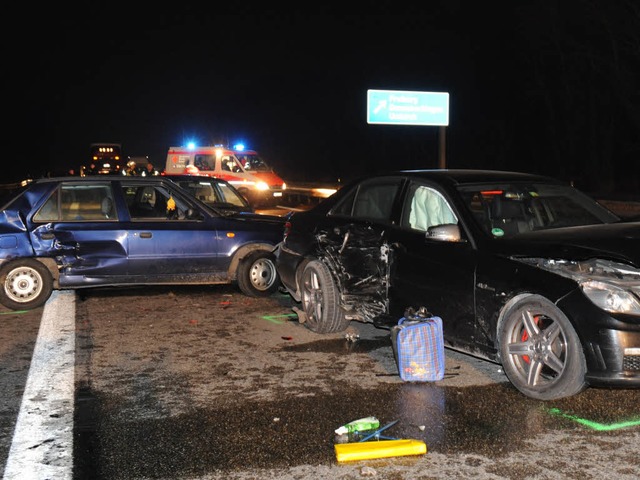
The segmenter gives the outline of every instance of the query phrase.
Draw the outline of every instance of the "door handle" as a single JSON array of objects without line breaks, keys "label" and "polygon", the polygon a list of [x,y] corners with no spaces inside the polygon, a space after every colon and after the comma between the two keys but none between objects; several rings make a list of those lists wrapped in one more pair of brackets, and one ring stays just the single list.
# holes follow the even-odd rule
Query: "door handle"
[{"label": "door handle", "polygon": [[52,233],[45,233],[41,234],[41,239],[46,240],[54,239],[55,237],[56,236]]},{"label": "door handle", "polygon": [[141,232],[140,234],[140,238],[152,238],[152,233],[150,232]]}]

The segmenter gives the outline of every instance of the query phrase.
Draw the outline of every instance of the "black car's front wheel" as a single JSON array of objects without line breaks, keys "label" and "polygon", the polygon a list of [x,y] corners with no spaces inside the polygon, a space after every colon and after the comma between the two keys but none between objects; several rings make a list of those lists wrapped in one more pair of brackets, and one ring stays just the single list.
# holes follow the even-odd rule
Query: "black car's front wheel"
[{"label": "black car's front wheel", "polygon": [[276,269],[275,256],[272,252],[261,250],[255,250],[242,259],[238,267],[237,276],[237,282],[240,289],[244,294],[254,297],[264,297],[269,296],[277,291],[280,283],[279,277]]},{"label": "black car's front wheel", "polygon": [[538,295],[524,295],[509,305],[503,313],[498,333],[499,337],[501,361],[505,373],[515,387],[529,397],[541,400],[552,400],[574,395],[586,388],[585,376],[586,372],[586,363],[580,340],[570,322],[560,309],[547,299]]},{"label": "black car's front wheel", "polygon": [[340,332],[346,329],[350,322],[345,316],[343,311],[340,307],[340,297],[338,288],[331,273],[325,264],[317,260],[313,260],[306,265],[303,271],[301,279],[301,302],[306,317],[304,325],[313,332],[320,333],[331,333]]},{"label": "black car's front wheel", "polygon": [[39,307],[46,303],[52,293],[53,287],[53,280],[51,275],[47,268],[39,261],[28,258],[16,260],[6,264],[0,270],[0,280],[2,287],[0,290],[0,303],[8,308],[15,310],[27,310]]}]

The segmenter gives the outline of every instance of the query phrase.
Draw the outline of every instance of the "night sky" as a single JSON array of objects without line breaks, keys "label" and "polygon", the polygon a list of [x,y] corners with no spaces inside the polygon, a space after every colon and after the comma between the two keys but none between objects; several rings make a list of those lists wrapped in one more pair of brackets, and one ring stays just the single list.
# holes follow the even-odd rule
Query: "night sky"
[{"label": "night sky", "polygon": [[143,12],[120,7],[116,3],[90,2],[75,10],[57,4],[19,13],[10,29],[3,32],[5,75],[5,180],[41,176],[76,168],[87,160],[90,142],[121,142],[125,156],[146,155],[162,169],[168,148],[194,140],[200,144],[243,142],[259,151],[286,181],[344,182],[364,172],[438,167],[438,127],[369,125],[366,118],[367,89],[440,92],[450,93],[449,125],[446,129],[446,165],[450,168],[487,168],[542,173],[570,181],[592,193],[638,194],[640,183],[640,6],[637,1],[560,0],[477,2],[446,0],[420,2],[421,7],[405,8],[397,3],[378,2],[363,15],[339,14],[318,6],[319,15],[243,9],[225,12],[217,3],[207,7],[178,2],[169,7],[154,6]]}]

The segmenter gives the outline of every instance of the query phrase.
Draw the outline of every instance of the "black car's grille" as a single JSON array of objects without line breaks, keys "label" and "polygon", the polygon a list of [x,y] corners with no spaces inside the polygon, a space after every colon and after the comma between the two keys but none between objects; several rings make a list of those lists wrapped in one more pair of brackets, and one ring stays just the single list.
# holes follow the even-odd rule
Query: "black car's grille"
[{"label": "black car's grille", "polygon": [[640,355],[624,355],[623,358],[623,371],[640,371]]}]

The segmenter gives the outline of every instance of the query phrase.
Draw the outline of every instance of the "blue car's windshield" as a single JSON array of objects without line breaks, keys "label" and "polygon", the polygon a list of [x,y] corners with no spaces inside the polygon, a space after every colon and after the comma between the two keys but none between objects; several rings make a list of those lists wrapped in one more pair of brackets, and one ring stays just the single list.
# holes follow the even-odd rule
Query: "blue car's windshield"
[{"label": "blue car's windshield", "polygon": [[466,205],[481,228],[494,237],[508,237],[532,231],[574,226],[617,222],[621,219],[594,200],[573,187],[553,184],[524,184],[511,183],[507,184],[460,185],[459,190]]}]

